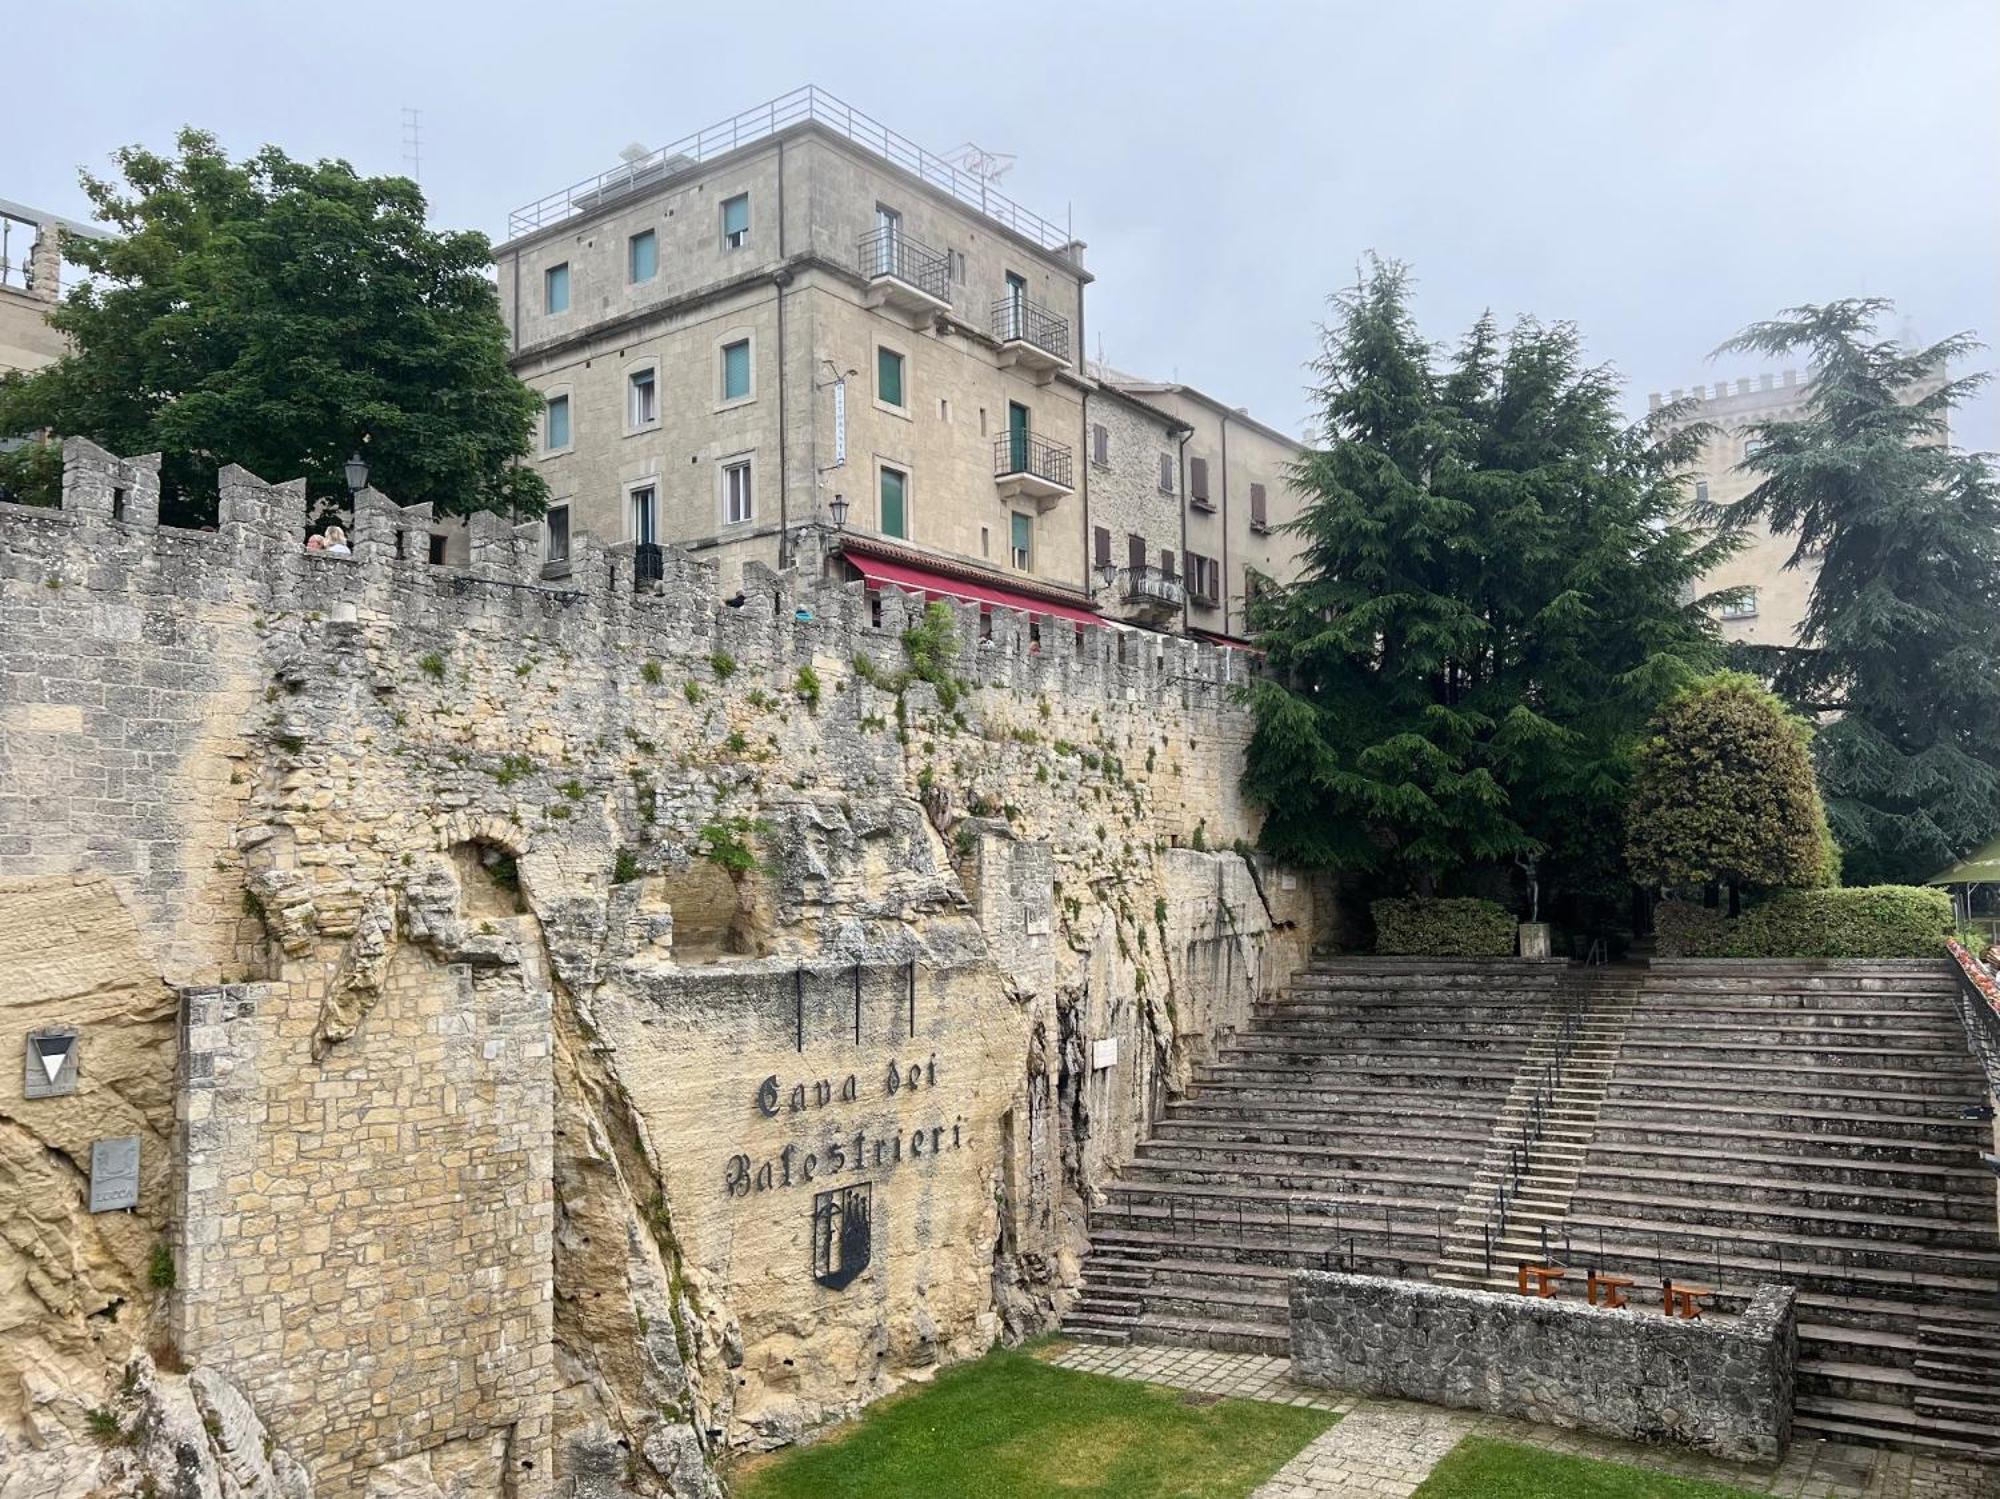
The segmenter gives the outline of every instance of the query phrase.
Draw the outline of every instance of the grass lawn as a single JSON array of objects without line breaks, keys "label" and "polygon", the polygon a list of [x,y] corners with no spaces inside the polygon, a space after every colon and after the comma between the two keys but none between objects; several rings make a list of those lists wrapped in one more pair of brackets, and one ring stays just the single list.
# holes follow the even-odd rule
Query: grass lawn
[{"label": "grass lawn", "polygon": [[738,1499],[977,1499],[1242,1499],[1336,1418],[1323,1410],[1236,1399],[1214,1401],[1144,1384],[1055,1368],[1022,1351],[998,1350],[877,1405],[860,1420],[815,1444],[737,1467],[731,1489]]},{"label": "grass lawn", "polygon": [[1416,1499],[1756,1499],[1749,1491],[1623,1465],[1546,1452],[1537,1448],[1485,1438],[1467,1437],[1440,1462],[1416,1493]]}]

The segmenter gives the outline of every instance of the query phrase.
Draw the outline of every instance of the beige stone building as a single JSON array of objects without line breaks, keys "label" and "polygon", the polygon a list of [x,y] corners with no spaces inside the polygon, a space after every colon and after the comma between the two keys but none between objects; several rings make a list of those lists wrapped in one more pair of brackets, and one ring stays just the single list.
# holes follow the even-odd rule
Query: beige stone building
[{"label": "beige stone building", "polygon": [[536,460],[552,490],[544,546],[560,572],[580,531],[641,551],[672,543],[715,562],[733,587],[747,562],[789,564],[802,527],[837,529],[829,555],[840,573],[1059,618],[1227,633],[1239,627],[1245,577],[1283,574],[1269,531],[1292,512],[1271,456],[1283,439],[1182,385],[1097,381],[1080,363],[1089,272],[1073,234],[815,88],[773,101],[517,210],[495,260],[516,370],[547,402]]},{"label": "beige stone building", "polygon": [[[1186,627],[1194,632],[1239,639],[1246,627],[1247,602],[1262,588],[1294,578],[1300,547],[1282,527],[1298,513],[1298,497],[1289,480],[1290,468],[1303,451],[1297,442],[1211,395],[1181,383],[1149,381],[1106,371],[1104,378],[1122,394],[1155,405],[1175,422],[1181,435],[1175,454],[1187,603]],[[1168,482],[1165,462],[1159,466],[1159,485]]]},{"label": "beige stone building", "polygon": [[59,298],[61,273],[60,239],[62,231],[95,237],[97,230],[0,198],[0,373],[38,368],[55,360],[66,350],[63,338],[46,320]]},{"label": "beige stone building", "polygon": [[[1754,428],[1763,423],[1803,419],[1812,381],[1787,369],[1780,375],[1767,374],[1649,395],[1651,409],[1685,400],[1692,401],[1687,421],[1708,423],[1712,430],[1690,475],[1690,497],[1697,503],[1725,504],[1741,499],[1757,485],[1758,476],[1741,465],[1755,450]],[[1745,589],[1736,601],[1718,610],[1724,637],[1731,642],[1786,646],[1795,644],[1817,575],[1817,565],[1811,557],[1789,568],[1795,541],[1760,524],[1749,529],[1744,546],[1700,581],[1699,592]],[[1918,394],[1935,390],[1943,375],[1920,386]]]}]

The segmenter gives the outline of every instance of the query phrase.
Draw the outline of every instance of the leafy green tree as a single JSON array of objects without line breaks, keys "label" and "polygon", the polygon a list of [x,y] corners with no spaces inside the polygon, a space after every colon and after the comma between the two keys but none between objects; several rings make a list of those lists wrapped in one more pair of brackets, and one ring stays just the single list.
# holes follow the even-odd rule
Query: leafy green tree
[{"label": "leafy green tree", "polygon": [[1788,567],[1816,561],[1819,569],[1796,645],[1749,653],[1784,698],[1804,712],[1832,716],[1817,735],[1816,758],[1833,830],[1845,853],[1847,875],[1856,883],[1919,882],[1990,836],[2000,824],[2000,483],[1985,457],[1957,451],[1947,442],[1949,413],[1985,380],[1984,374],[1948,379],[1944,371],[1978,347],[1967,334],[1908,350],[1874,331],[1892,305],[1879,298],[1799,307],[1744,331],[1723,349],[1777,355],[1806,350],[1812,377],[1802,419],[1756,427],[1757,446],[1743,465],[1761,480],[1743,499],[1709,512],[1729,529],[1760,521],[1795,540]]},{"label": "leafy green tree", "polygon": [[1263,846],[1290,861],[1374,872],[1380,885],[1428,890],[1456,869],[1524,858],[1546,860],[1545,886],[1615,899],[1624,889],[1615,837],[1637,743],[1649,713],[1673,689],[1719,664],[1719,643],[1692,585],[1735,542],[1703,537],[1682,524],[1679,478],[1699,437],[1655,419],[1635,429],[1621,421],[1613,377],[1585,363],[1575,328],[1523,320],[1504,336],[1484,317],[1447,363],[1417,333],[1401,265],[1378,262],[1337,303],[1316,368],[1324,436],[1292,475],[1308,500],[1293,527],[1303,546],[1301,577],[1258,611],[1269,674],[1251,689],[1257,719],[1244,783],[1267,812]]},{"label": "leafy green tree", "polygon": [[[69,238],[64,253],[88,273],[50,317],[74,351],[41,370],[0,380],[0,433],[82,435],[122,454],[161,450],[167,519],[189,524],[213,496],[217,467],[233,461],[274,480],[303,476],[317,499],[346,500],[343,462],[359,447],[370,462],[371,482],[404,505],[429,501],[443,514],[488,509],[538,514],[547,494],[541,476],[514,462],[528,451],[541,402],[506,368],[506,342],[483,234],[429,230],[422,193],[405,178],[363,178],[344,162],[300,163],[270,146],[240,164],[227,159],[211,135],[188,128],[171,158],[133,147],[116,154],[121,181],[82,178],[99,217],[120,232],[104,241]],[[25,450],[0,480],[25,491],[43,487]]]},{"label": "leafy green tree", "polygon": [[1723,672],[1665,704],[1653,719],[1651,735],[1640,748],[1626,820],[1626,852],[1633,877],[1647,884],[1671,887],[1727,885],[1733,914],[1743,887],[1794,888],[1824,885],[1833,877],[1834,851],[1810,756],[1811,728],[1751,676]]}]

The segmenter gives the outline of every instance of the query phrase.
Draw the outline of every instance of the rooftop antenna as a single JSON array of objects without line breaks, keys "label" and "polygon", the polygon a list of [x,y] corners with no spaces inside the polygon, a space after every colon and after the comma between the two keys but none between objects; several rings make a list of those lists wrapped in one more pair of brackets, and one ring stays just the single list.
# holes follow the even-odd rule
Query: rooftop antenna
[{"label": "rooftop antenna", "polygon": [[989,151],[969,141],[946,154],[943,159],[949,165],[979,181],[982,211],[987,207],[987,190],[1005,175],[1017,161],[1015,154]]},{"label": "rooftop antenna", "polygon": [[403,154],[412,181],[421,184],[421,110],[408,106],[402,108]]}]

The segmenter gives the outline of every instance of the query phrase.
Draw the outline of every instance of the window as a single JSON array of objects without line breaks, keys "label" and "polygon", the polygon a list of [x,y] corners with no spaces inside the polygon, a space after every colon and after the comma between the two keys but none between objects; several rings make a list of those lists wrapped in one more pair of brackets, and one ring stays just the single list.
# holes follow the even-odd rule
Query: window
[{"label": "window", "polygon": [[952,249],[947,251],[950,267],[952,280],[957,284],[964,285],[966,280],[966,259],[963,251]]},{"label": "window", "polygon": [[652,368],[632,372],[628,378],[628,426],[634,429],[655,425],[658,417],[656,371]]},{"label": "window", "polygon": [[1213,506],[1210,500],[1208,465],[1206,458],[1196,457],[1189,459],[1189,491],[1191,504],[1197,509],[1212,510]]},{"label": "window", "polygon": [[725,525],[743,524],[752,520],[754,515],[751,462],[746,458],[726,463],[723,468],[723,521]]},{"label": "window", "polygon": [[1011,565],[1019,571],[1031,571],[1032,555],[1032,521],[1030,515],[1014,511],[1011,515],[1010,557]]},{"label": "window", "polygon": [[1135,574],[1143,574],[1147,564],[1147,545],[1144,537],[1136,533],[1128,533],[1128,567]]},{"label": "window", "polygon": [[1159,456],[1158,488],[1161,493],[1170,494],[1175,493],[1176,483],[1174,456],[1170,453],[1162,452]]},{"label": "window", "polygon": [[724,201],[721,206],[722,234],[725,251],[743,248],[748,242],[750,217],[749,212],[749,195],[739,194]]},{"label": "window", "polygon": [[991,528],[987,525],[981,525],[979,529],[980,537],[980,557],[990,559],[991,553]]},{"label": "window", "polygon": [[900,409],[906,406],[904,387],[905,356],[887,347],[877,347],[877,399],[883,404]]},{"label": "window", "polygon": [[570,518],[568,504],[550,505],[545,514],[545,561],[552,563],[567,563],[570,559]]},{"label": "window", "polygon": [[657,241],[655,231],[648,229],[632,236],[628,241],[628,282],[635,284],[651,281],[657,273]]},{"label": "window", "polygon": [[444,565],[446,561],[447,536],[437,533],[429,533],[427,539],[427,558],[431,565]]},{"label": "window", "polygon": [[1250,524],[1252,531],[1261,532],[1269,530],[1267,507],[1266,488],[1264,484],[1254,482],[1249,485]]},{"label": "window", "polygon": [[899,538],[907,538],[907,497],[908,475],[902,471],[884,466],[880,472],[879,499],[879,523],[882,534]]},{"label": "window", "polygon": [[1708,502],[1709,496],[1709,485],[1707,480],[1700,480],[1695,483],[1694,499],[1697,504],[1704,504]]},{"label": "window", "polygon": [[656,513],[656,489],[649,484],[634,488],[630,493],[630,506],[632,539],[644,545],[657,542]]},{"label": "window", "polygon": [[1219,599],[1219,568],[1215,559],[1189,551],[1186,556],[1188,594],[1195,601],[1212,607]]},{"label": "window", "polygon": [[113,486],[112,493],[111,519],[116,522],[124,522],[127,517],[129,490],[124,486]]},{"label": "window", "polygon": [[545,312],[549,314],[558,314],[568,311],[570,304],[570,268],[566,262],[546,269],[544,274]]},{"label": "window", "polygon": [[1735,599],[1722,605],[1719,612],[1721,617],[1726,620],[1743,620],[1756,618],[1758,614],[1757,589],[1748,588],[1740,591]]},{"label": "window", "polygon": [[1112,556],[1112,539],[1110,529],[1096,526],[1093,530],[1093,566],[1101,568],[1111,564]]},{"label": "window", "polygon": [[1005,273],[1007,318],[1005,339],[1016,340],[1024,337],[1024,317],[1027,288],[1026,278],[1011,271]]},{"label": "window", "polygon": [[1169,581],[1174,580],[1176,576],[1177,556],[1173,549],[1162,549],[1160,556],[1160,567],[1162,576]]},{"label": "window", "polygon": [[567,449],[571,444],[571,426],[570,397],[566,394],[552,397],[548,400],[545,411],[545,450],[552,452]]},{"label": "window", "polygon": [[724,400],[740,400],[749,398],[751,391],[751,346],[749,340],[745,339],[725,345],[722,351],[722,396]]},{"label": "window", "polygon": [[1109,466],[1109,430],[1102,424],[1093,424],[1091,432],[1092,445],[1091,450],[1093,463],[1099,466]]}]

